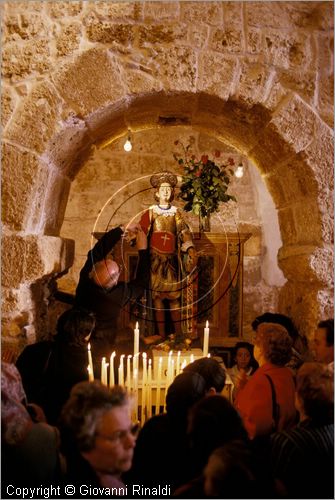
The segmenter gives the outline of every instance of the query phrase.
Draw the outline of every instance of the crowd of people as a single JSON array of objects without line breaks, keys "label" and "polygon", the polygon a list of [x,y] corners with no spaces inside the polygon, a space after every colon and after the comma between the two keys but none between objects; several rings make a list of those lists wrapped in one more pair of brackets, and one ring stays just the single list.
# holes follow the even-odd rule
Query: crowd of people
[{"label": "crowd of people", "polygon": [[[24,348],[15,365],[2,362],[2,445],[6,458],[2,463],[2,498],[9,498],[7,488],[11,486],[56,485],[73,484],[79,496],[87,496],[87,490],[81,491],[81,485],[105,488],[112,496],[154,498],[158,489],[166,486],[167,496],[181,498],[334,498],[333,354],[334,326],[332,318],[317,324],[312,349],[315,361],[305,362],[301,358],[300,367],[292,368],[294,338],[280,322],[256,321],[254,344],[240,342],[235,346],[234,366],[228,370],[233,376],[235,388],[232,402],[222,395],[227,376],[222,364],[211,358],[201,358],[188,365],[173,381],[166,394],[166,411],[151,417],[140,430],[138,422],[131,422],[133,398],[119,385],[109,388],[96,381],[88,383],[84,368],[87,363],[87,344],[96,324],[93,314],[73,307],[59,318],[56,339]],[[141,484],[140,494],[135,489]]]},{"label": "crowd of people", "polygon": [[[256,317],[252,324],[254,334],[253,343],[237,342],[233,356],[234,364],[228,371],[234,385],[231,401],[222,394],[227,378],[226,369],[215,359],[204,357],[191,363],[173,380],[166,393],[166,410],[148,419],[140,430],[138,421],[132,421],[134,399],[123,387],[116,385],[110,388],[97,381],[88,382],[87,364],[88,342],[92,345],[94,371],[99,379],[101,357],[110,355],[117,345],[117,320],[122,308],[132,301],[139,301],[145,289],[151,286],[158,328],[146,343],[167,335],[163,328],[162,300],[168,300],[175,321],[174,309],[182,303],[179,289],[165,289],[160,295],[156,284],[178,274],[172,246],[163,256],[157,257],[162,241],[179,242],[189,271],[196,261],[193,243],[183,222],[170,206],[175,179],[166,173],[152,180],[159,205],[146,213],[147,223],[134,224],[109,230],[89,252],[78,283],[74,306],[59,317],[55,340],[36,343],[25,348],[14,364],[3,361],[1,375],[2,414],[2,498],[12,498],[16,487],[54,486],[58,498],[62,498],[59,488],[69,484],[75,489],[72,498],[91,497],[90,491],[100,491],[101,497],[158,498],[162,496],[181,498],[334,498],[334,320],[330,319],[319,322],[311,345],[300,335],[291,319],[282,314],[268,312]],[[127,283],[119,281],[122,263],[117,261],[113,249],[124,235],[136,239],[138,262],[136,277]]]}]

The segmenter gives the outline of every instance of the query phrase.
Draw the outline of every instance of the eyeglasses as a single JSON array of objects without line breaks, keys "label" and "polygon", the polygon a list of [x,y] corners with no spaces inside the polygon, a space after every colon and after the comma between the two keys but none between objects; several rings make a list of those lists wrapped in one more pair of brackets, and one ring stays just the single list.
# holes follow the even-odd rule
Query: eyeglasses
[{"label": "eyeglasses", "polygon": [[138,434],[140,429],[140,423],[138,422],[134,424],[127,430],[122,430],[114,432],[112,435],[108,436],[98,433],[95,436],[100,437],[114,443],[116,443],[125,439],[129,434],[134,437],[137,437]]}]

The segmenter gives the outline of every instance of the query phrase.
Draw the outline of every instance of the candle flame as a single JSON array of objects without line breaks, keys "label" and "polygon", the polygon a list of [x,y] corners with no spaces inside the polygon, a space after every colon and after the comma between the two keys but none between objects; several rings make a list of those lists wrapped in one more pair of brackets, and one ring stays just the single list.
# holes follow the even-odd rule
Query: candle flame
[{"label": "candle flame", "polygon": [[132,355],[128,355],[128,359],[131,359],[132,357]]},{"label": "candle flame", "polygon": [[147,353],[145,352],[143,352],[142,355],[145,360],[147,356]]},{"label": "candle flame", "polygon": [[207,319],[206,321],[206,328],[210,327],[209,326],[209,323]]},{"label": "candle flame", "polygon": [[139,324],[137,320],[136,323],[135,328],[138,329],[139,329]]},{"label": "candle flame", "polygon": [[90,351],[91,350],[91,346],[89,342],[88,344],[88,350]]}]

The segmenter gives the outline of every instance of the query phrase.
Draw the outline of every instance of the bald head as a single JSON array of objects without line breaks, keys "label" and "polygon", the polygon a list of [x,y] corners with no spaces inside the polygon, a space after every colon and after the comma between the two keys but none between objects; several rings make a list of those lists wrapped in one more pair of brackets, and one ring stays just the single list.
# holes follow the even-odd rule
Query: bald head
[{"label": "bald head", "polygon": [[113,287],[117,284],[120,272],[119,266],[114,260],[110,259],[104,259],[104,260],[97,262],[90,273],[90,278],[98,285],[104,288],[108,289]]}]

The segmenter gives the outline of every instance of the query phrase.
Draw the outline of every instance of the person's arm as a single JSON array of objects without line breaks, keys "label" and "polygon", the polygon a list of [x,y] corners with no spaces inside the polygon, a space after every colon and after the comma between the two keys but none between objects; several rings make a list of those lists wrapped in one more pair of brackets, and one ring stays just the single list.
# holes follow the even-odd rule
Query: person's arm
[{"label": "person's arm", "polygon": [[112,249],[118,242],[120,239],[125,229],[121,226],[112,229],[104,234],[97,242],[87,255],[91,259],[92,263],[97,262],[103,260]]}]

